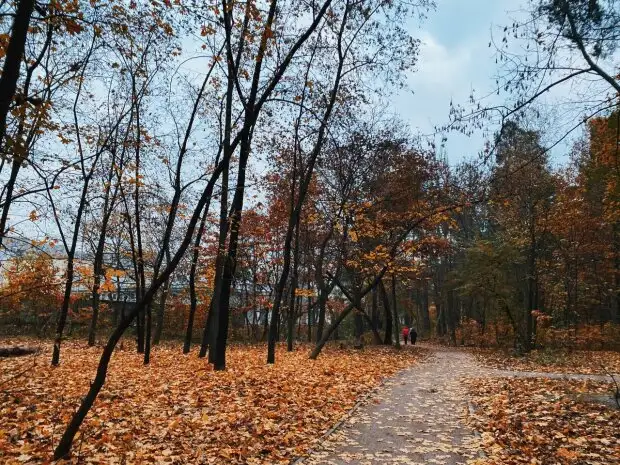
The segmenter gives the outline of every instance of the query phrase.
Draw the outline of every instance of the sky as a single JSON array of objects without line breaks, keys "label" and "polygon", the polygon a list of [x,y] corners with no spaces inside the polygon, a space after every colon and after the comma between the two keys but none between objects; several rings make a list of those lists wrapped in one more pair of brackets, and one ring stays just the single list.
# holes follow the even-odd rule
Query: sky
[{"label": "sky", "polygon": [[[488,93],[493,87],[496,67],[493,49],[488,47],[492,29],[496,33],[498,28],[511,24],[517,14],[521,2],[517,0],[437,0],[437,9],[429,12],[426,20],[421,25],[413,20],[410,25],[411,33],[422,41],[417,70],[409,75],[408,82],[409,90],[398,93],[393,100],[394,111],[416,131],[425,134],[433,133],[435,127],[446,123],[449,118],[450,101],[466,105],[473,88],[478,96]],[[448,134],[446,153],[449,163],[454,164],[465,158],[474,157],[483,148],[484,137],[481,131],[470,137],[454,133]]]}]

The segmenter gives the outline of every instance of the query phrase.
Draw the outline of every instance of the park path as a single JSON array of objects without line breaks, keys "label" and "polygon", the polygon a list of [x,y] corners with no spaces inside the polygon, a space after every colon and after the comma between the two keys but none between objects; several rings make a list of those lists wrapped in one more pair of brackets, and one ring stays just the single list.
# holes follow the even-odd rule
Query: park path
[{"label": "park path", "polygon": [[303,462],[304,465],[333,465],[356,464],[362,465],[389,464],[445,464],[450,465],[463,464],[477,456],[479,448],[475,433],[465,426],[464,420],[469,411],[465,389],[460,381],[462,377],[474,376],[479,377],[484,369],[480,367],[473,356],[465,352],[449,350],[433,347],[430,357],[422,363],[401,372],[389,380],[372,400],[359,408],[332,434],[323,442],[322,446]]},{"label": "park path", "polygon": [[[468,396],[461,379],[469,377],[537,377],[571,379],[609,380],[606,376],[509,371],[485,368],[470,353],[437,346],[421,345],[430,352],[429,358],[389,379],[375,396],[355,410],[340,426],[335,429],[309,457],[297,463],[305,465],[336,465],[353,464],[364,465],[387,464],[407,464],[411,465],[434,464],[456,465],[465,463],[482,455],[477,434],[466,426],[465,421],[469,411]],[[404,350],[413,350],[410,346]]]}]

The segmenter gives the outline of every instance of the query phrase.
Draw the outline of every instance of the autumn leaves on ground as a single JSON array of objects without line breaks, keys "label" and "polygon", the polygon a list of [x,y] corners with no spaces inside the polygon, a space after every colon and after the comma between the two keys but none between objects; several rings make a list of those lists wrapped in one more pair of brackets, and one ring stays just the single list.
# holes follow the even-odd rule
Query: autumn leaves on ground
[{"label": "autumn leaves on ground", "polygon": [[[106,385],[75,441],[71,463],[151,463],[284,464],[308,454],[311,449],[321,450],[324,433],[338,423],[360,399],[380,388],[382,380],[395,376],[403,369],[411,369],[403,405],[417,398],[423,385],[440,387],[442,373],[432,374],[417,368],[433,359],[437,347],[412,348],[368,347],[362,350],[328,346],[317,360],[308,359],[309,345],[300,345],[292,352],[277,350],[278,364],[264,364],[264,345],[235,345],[230,348],[228,370],[216,371],[194,351],[181,358],[178,344],[168,343],[154,348],[152,361],[146,368],[135,351],[135,341],[124,341],[115,353]],[[613,404],[614,384],[610,381],[509,378],[524,369],[555,373],[566,371],[595,374],[603,373],[602,362],[616,372],[620,366],[619,352],[532,353],[527,357],[514,357],[498,350],[464,349],[474,363],[460,382],[466,389],[457,397],[431,399],[433,403],[451,403],[468,415],[461,426],[482,435],[467,447],[479,450],[483,457],[469,462],[479,464],[605,464],[620,461],[620,412]],[[84,341],[65,342],[66,359],[58,368],[49,365],[51,344],[24,338],[3,340],[1,346],[39,345],[40,353],[21,357],[0,358],[0,461],[9,465],[49,463],[58,438],[91,380],[101,350],[97,347],[88,347]],[[405,421],[399,421],[399,435],[405,432],[414,440],[420,437]],[[436,417],[434,428],[457,427],[454,421]],[[374,415],[367,420],[380,426],[387,419]],[[450,354],[457,352],[443,348],[442,353],[450,367]],[[381,463],[387,448],[370,463]],[[395,409],[406,418],[408,412]]]},{"label": "autumn leaves on ground", "polygon": [[[302,455],[355,404],[356,400],[379,384],[382,378],[417,362],[424,355],[421,351],[374,348],[362,351],[327,349],[316,362],[308,358],[309,346],[300,346],[293,352],[278,351],[278,364],[269,366],[264,363],[265,346],[235,346],[230,349],[228,370],[216,372],[193,352],[184,357],[180,357],[178,345],[154,348],[152,363],[146,368],[135,352],[135,343],[127,344],[115,353],[106,385],[76,440],[72,462],[85,463],[242,463],[255,464],[288,463],[291,459]],[[39,355],[16,358],[0,358],[0,463],[14,464],[50,462],[58,438],[91,380],[100,352],[99,348],[88,348],[84,342],[66,343],[66,355],[62,364],[54,368],[49,365],[50,345],[45,343]]]},{"label": "autumn leaves on ground", "polygon": [[487,456],[480,464],[620,464],[620,410],[612,405],[613,384],[607,382],[577,381],[537,378],[520,379],[492,378],[472,380],[467,383],[474,409],[469,422],[470,426],[481,432],[481,448]]},{"label": "autumn leaves on ground", "polygon": [[[500,370],[503,375],[473,378],[465,381],[469,393],[471,410],[469,425],[481,433],[480,446],[487,456],[479,463],[508,464],[620,464],[620,399],[617,385],[608,373],[616,373],[616,381],[620,380],[620,353],[608,351],[535,351],[524,357],[510,357],[505,352],[490,350],[474,350],[474,354],[481,365],[487,369]],[[575,379],[563,379],[562,374],[583,374]],[[536,377],[519,377],[523,371]],[[588,375],[603,375],[602,379],[589,377]]]},{"label": "autumn leaves on ground", "polygon": [[[620,0],[19,0],[0,0],[0,335],[29,337],[2,342],[7,346],[43,344],[39,354],[0,359],[0,462],[35,464],[55,459],[87,463],[284,463],[304,453],[364,395],[387,377],[411,380],[400,392],[413,405],[424,385],[423,407],[449,402],[453,424],[441,430],[441,444],[459,453],[453,431],[481,432],[480,448],[489,463],[594,464],[619,462],[620,438],[611,372],[619,369],[620,335]],[[423,358],[425,352],[398,345],[408,333],[452,348]],[[473,369],[431,379],[438,353],[448,371],[460,355]],[[600,376],[565,382],[553,375],[566,372],[596,373]],[[445,12],[451,20],[437,27],[426,24]],[[433,464],[455,465],[436,451]],[[425,431],[399,431],[412,440]],[[469,428],[460,423],[470,406]],[[470,81],[487,75],[482,86]],[[486,348],[463,353],[461,347]],[[449,386],[432,386],[440,378]]]}]

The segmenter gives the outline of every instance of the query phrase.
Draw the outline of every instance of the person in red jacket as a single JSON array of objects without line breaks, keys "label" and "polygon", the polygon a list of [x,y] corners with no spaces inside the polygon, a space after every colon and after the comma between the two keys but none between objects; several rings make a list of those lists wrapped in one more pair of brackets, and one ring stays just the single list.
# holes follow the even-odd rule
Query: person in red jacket
[{"label": "person in red jacket", "polygon": [[409,329],[406,325],[402,330],[402,335],[404,340],[404,344],[407,345],[407,343],[409,336]]}]

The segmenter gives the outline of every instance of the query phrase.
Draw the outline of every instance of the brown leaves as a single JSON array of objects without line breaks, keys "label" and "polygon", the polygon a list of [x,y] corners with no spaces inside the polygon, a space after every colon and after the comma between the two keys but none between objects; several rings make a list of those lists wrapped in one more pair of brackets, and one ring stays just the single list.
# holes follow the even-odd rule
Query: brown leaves
[{"label": "brown leaves", "polygon": [[[274,366],[264,365],[265,347],[234,347],[230,349],[227,372],[214,372],[204,359],[198,359],[195,352],[182,357],[179,347],[155,347],[150,367],[144,367],[140,356],[133,350],[116,350],[107,383],[75,442],[73,462],[79,455],[91,463],[107,463],[124,460],[129,463],[287,463],[292,457],[303,454],[317,438],[349,410],[359,396],[375,386],[381,379],[412,363],[415,356],[408,351],[397,352],[386,348],[368,350],[363,352],[327,349],[318,361],[308,360],[306,346],[292,353],[281,351]],[[100,352],[99,348],[87,348],[83,343],[65,343],[62,364],[54,369],[50,367],[47,351],[38,356],[36,368],[0,395],[0,461],[4,463],[38,463],[50,459],[52,449],[92,378]],[[0,360],[2,374],[18,371],[24,360]]]},{"label": "brown leaves", "polygon": [[480,379],[467,382],[477,410],[471,418],[472,426],[482,433],[483,447],[488,457],[488,463],[515,464],[519,463],[532,464],[558,463],[563,464],[586,463],[591,464],[618,463],[620,459],[620,412],[603,401],[612,390],[611,384],[588,381],[573,381],[524,378],[518,379]]},{"label": "brown leaves", "polygon": [[535,350],[522,357],[511,356],[507,353],[497,350],[474,349],[475,354],[482,363],[494,368],[517,371],[550,372],[592,374],[606,374],[605,369],[613,373],[620,373],[620,353],[612,351],[570,351],[572,352]]}]

